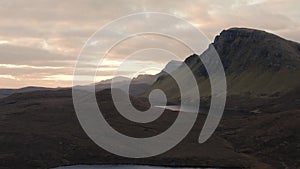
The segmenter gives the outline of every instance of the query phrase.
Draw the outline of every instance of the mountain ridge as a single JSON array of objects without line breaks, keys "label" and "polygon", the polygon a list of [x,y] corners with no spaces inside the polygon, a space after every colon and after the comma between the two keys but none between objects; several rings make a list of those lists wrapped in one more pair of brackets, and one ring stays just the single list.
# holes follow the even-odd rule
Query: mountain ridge
[{"label": "mountain ridge", "polygon": [[[300,45],[299,43],[286,40],[276,35],[260,30],[244,28],[232,28],[227,30],[222,31],[209,46],[207,50],[200,55],[194,54],[185,59],[184,63],[188,65],[194,74],[198,83],[199,89],[202,99],[209,102],[210,92],[210,83],[208,75],[204,66],[200,58],[204,55],[212,55],[214,48],[218,53],[223,65],[227,81],[227,95],[230,103],[230,97],[236,96],[258,100],[270,99],[271,100],[279,98],[298,89],[300,85],[299,80],[297,80],[300,73]],[[164,90],[170,102],[178,104],[180,100],[180,95],[175,81],[169,75],[165,75],[158,78],[158,80],[146,91],[145,95],[149,94],[151,90],[156,88]],[[180,74],[180,68],[174,71]],[[234,107],[239,106],[237,101],[236,104],[232,105]],[[258,106],[256,103],[253,107]]]}]

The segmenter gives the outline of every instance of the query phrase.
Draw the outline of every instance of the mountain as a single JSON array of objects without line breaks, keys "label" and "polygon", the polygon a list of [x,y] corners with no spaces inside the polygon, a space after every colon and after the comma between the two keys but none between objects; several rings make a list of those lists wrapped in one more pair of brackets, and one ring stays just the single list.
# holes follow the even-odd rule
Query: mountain
[{"label": "mountain", "polygon": [[156,75],[141,74],[136,77],[132,79],[132,83],[135,84],[140,84],[144,83],[145,84],[152,85],[156,80],[158,76]]},{"label": "mountain", "polygon": [[162,71],[163,72],[172,72],[179,68],[181,66],[182,62],[174,60],[171,60],[165,67]]},{"label": "mountain", "polygon": [[[200,59],[205,55],[209,55],[213,53],[213,46],[219,55],[224,67],[227,81],[227,92],[228,99],[227,104],[227,108],[232,109],[239,108],[244,109],[246,108],[250,110],[259,107],[263,106],[267,107],[267,101],[269,105],[274,100],[279,101],[282,96],[289,97],[299,90],[300,83],[299,79],[300,69],[300,44],[292,41],[286,40],[276,35],[264,31],[244,28],[233,28],[222,31],[220,35],[216,36],[214,41],[202,55],[193,54],[184,61],[190,68],[194,74],[199,86],[202,99],[208,103],[210,95],[210,82],[205,68]],[[174,80],[168,75],[163,75],[147,90],[146,95],[153,89],[158,88],[165,91],[170,102],[177,103],[180,99],[178,88]],[[181,66],[174,73],[182,73]]]},{"label": "mountain", "polygon": [[120,76],[116,76],[118,77],[115,77],[111,79],[104,80],[97,83],[94,85],[100,85],[111,84],[112,81],[115,80],[113,81],[120,83],[118,82],[130,81],[131,79],[126,77]]},{"label": "mountain", "polygon": [[[133,79],[131,83],[130,92],[131,95],[136,95],[142,93],[153,84],[157,77],[154,75],[139,75],[139,76]],[[51,88],[43,87],[30,86],[26,87],[17,89],[0,89],[0,98],[4,98],[13,95],[13,94],[30,92],[37,91],[41,91],[50,90],[54,91],[64,89],[71,89],[69,88]],[[107,79],[109,80],[104,80],[99,82],[95,84],[96,91],[100,91],[106,89],[110,89],[111,85],[112,79]],[[123,84],[131,81],[131,79],[126,77],[120,76],[112,78],[116,84],[116,87],[120,87],[125,85]]]},{"label": "mountain", "polygon": [[129,92],[129,94],[134,96],[138,95],[142,93],[154,83],[157,77],[156,75],[149,75],[143,74],[145,75],[139,75],[136,77],[132,79],[125,77],[119,76],[112,79],[102,81],[95,84],[95,87],[96,91],[100,91],[106,89],[110,89],[111,87],[111,82],[114,81],[114,88],[122,88],[126,86],[126,84],[130,83]]},{"label": "mountain", "polygon": [[161,72],[155,75],[143,74],[138,75],[138,76],[131,79],[126,77],[120,76],[115,77],[112,79],[105,80],[97,83],[95,84],[96,90],[96,91],[100,91],[102,90],[111,88],[111,84],[112,80],[113,80],[115,84],[114,85],[115,88],[121,88],[125,86],[126,86],[126,84],[130,83],[129,94],[133,96],[136,96],[141,94],[145,92],[145,90],[149,88],[157,79],[159,76],[166,75],[166,72],[171,72],[177,69],[182,63],[183,62],[172,60],[167,64]]}]

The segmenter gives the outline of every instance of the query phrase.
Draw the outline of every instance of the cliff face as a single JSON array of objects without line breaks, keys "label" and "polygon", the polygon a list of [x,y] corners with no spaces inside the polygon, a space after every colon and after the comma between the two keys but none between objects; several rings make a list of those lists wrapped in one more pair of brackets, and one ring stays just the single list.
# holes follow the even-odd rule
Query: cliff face
[{"label": "cliff face", "polygon": [[216,37],[213,44],[220,56],[224,62],[226,68],[230,67],[232,73],[233,72],[238,70],[242,71],[250,68],[255,66],[256,68],[278,70],[286,68],[289,69],[296,69],[298,65],[295,63],[298,62],[299,64],[300,54],[300,45],[297,43],[289,41],[272,34],[263,31],[241,28],[233,28],[231,29],[222,31],[220,35]]},{"label": "cliff face", "polygon": [[[210,85],[209,78],[200,58],[204,55],[210,56],[211,52],[213,46],[220,56],[226,74],[228,90],[227,90],[229,98],[243,97],[249,100],[253,99],[257,100],[266,99],[277,99],[299,89],[300,84],[298,78],[300,71],[300,44],[286,40],[276,35],[258,30],[243,28],[233,28],[222,31],[220,35],[216,36],[214,41],[206,51],[200,55],[194,54],[190,56],[184,61],[192,70],[197,80],[201,95],[204,99],[210,97]],[[180,94],[174,80],[169,75],[165,75],[159,78],[156,82],[148,91],[148,92],[155,88],[163,89],[166,92],[170,102],[178,102],[180,99]],[[175,72],[180,73],[181,71],[180,66]]]}]

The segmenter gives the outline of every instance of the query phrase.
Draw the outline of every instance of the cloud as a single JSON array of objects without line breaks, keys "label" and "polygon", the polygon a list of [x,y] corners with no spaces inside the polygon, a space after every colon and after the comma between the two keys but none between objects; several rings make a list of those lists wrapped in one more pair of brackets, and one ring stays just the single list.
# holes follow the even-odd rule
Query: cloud
[{"label": "cloud", "polygon": [[0,64],[5,64],[22,65],[37,66],[68,67],[72,67],[76,58],[76,56],[69,56],[57,53],[56,53],[42,49],[31,47],[16,46],[10,45],[4,44],[6,45],[0,45],[0,52],[1,60]]},{"label": "cloud", "polygon": [[[28,85],[57,86],[63,86],[70,85],[69,80],[65,80],[64,77],[71,75],[78,55],[81,49],[87,40],[97,29],[113,20],[126,15],[138,12],[162,12],[172,14],[187,20],[193,24],[205,33],[211,41],[224,29],[232,27],[247,27],[263,29],[280,35],[288,39],[300,42],[300,37],[299,33],[300,27],[300,10],[299,12],[300,1],[296,0],[239,0],[220,0],[208,1],[204,0],[192,1],[184,1],[176,0],[172,1],[162,0],[144,1],[136,0],[130,1],[116,0],[112,1],[100,0],[68,0],[64,1],[58,0],[29,0],[25,1],[13,0],[4,0],[0,2],[0,54],[1,58],[0,65],[1,82],[7,86],[24,86]],[[138,50],[146,48],[159,48],[168,50],[181,57],[185,57],[192,52],[173,40],[160,37],[143,36],[126,40],[111,50],[107,57],[108,62],[104,65],[103,77],[108,77],[108,72],[118,67],[107,63],[119,62],[127,56]],[[152,58],[155,65],[162,66],[167,60],[163,57],[157,57],[158,53],[144,53],[134,60],[135,65],[144,64],[149,64]],[[89,45],[101,45],[119,37],[113,32],[106,31],[106,38],[101,39]],[[137,21],[136,23],[127,25],[129,29],[136,30],[142,28],[143,21]],[[165,29],[171,32],[175,32],[184,29],[183,25],[170,26]],[[153,23],[153,27],[162,25],[164,21]],[[22,83],[16,83],[12,77],[22,79]],[[187,33],[191,40],[198,41],[197,39]],[[94,53],[95,56],[100,56],[101,53]],[[96,63],[83,63],[87,65]]]},{"label": "cloud", "polygon": [[17,78],[11,75],[0,75],[0,79],[10,79],[17,80]]}]

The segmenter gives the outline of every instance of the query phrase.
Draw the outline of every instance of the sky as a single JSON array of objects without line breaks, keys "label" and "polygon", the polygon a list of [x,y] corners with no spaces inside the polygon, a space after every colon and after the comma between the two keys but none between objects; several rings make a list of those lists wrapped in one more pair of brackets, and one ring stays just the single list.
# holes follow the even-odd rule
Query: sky
[{"label": "sky", "polygon": [[[28,86],[65,87],[72,85],[73,74],[78,55],[90,36],[101,27],[110,22],[123,16],[140,12],[161,12],[170,14],[186,20],[191,23],[205,34],[211,42],[222,30],[234,27],[244,27],[260,29],[276,34],[290,40],[300,42],[300,0],[294,0],[196,0],[185,1],[181,0],[133,0],[129,1],[117,0],[64,0],[0,0],[0,88],[18,88]],[[110,52],[97,73],[97,81],[111,78],[120,65],[123,59],[137,49],[148,47],[159,47],[166,50],[170,50],[183,58],[192,53],[174,40],[163,37],[156,37],[152,34],[126,40],[117,46]],[[147,51],[134,58],[130,65],[131,70],[122,71],[122,75],[126,76],[157,73],[171,58],[166,56],[162,57],[161,51]],[[105,43],[114,37],[107,36],[107,39],[101,39],[101,43]],[[146,65],[156,69],[142,69]],[[175,31],[181,27],[174,27],[171,31]],[[133,68],[139,69],[137,73]],[[159,25],[162,23],[154,23]]]}]

